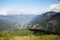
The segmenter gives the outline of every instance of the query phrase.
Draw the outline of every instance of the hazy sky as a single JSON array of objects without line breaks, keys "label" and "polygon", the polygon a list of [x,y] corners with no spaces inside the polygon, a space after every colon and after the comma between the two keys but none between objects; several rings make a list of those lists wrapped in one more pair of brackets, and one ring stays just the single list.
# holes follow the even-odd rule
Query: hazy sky
[{"label": "hazy sky", "polygon": [[17,10],[24,11],[39,11],[44,10],[48,10],[51,5],[54,4],[58,4],[60,1],[58,0],[0,0],[0,15],[1,13],[1,9],[4,13],[6,10],[4,9],[8,9],[13,10],[13,9],[19,11]]}]

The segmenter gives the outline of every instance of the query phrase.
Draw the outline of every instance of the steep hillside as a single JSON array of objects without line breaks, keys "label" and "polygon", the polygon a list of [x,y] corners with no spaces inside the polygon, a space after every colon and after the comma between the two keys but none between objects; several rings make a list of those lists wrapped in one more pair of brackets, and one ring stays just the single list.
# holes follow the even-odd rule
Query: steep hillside
[{"label": "steep hillside", "polygon": [[47,31],[49,32],[60,33],[60,11],[59,13],[55,12],[47,12],[41,15],[36,16],[32,21],[30,21],[29,25],[30,29],[37,29]]}]

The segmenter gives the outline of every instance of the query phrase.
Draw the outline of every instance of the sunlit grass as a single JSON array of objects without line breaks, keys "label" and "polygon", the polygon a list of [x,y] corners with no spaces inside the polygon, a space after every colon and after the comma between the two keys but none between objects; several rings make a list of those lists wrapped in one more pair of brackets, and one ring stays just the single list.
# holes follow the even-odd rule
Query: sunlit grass
[{"label": "sunlit grass", "polygon": [[54,35],[47,35],[37,36],[31,35],[33,36],[17,36],[13,38],[16,40],[60,40],[60,36]]},{"label": "sunlit grass", "polygon": [[14,31],[5,31],[0,33],[0,40],[60,40],[60,35],[48,34],[50,35],[45,34],[44,36],[44,34],[40,35],[42,34],[38,35],[37,36],[37,32],[36,35],[32,34],[34,33],[28,30],[16,30]]},{"label": "sunlit grass", "polygon": [[[39,36],[31,35],[29,36],[13,36],[13,38],[9,39],[6,40],[60,40],[60,36],[56,35],[45,35]],[[3,40],[1,37],[0,40]],[[5,39],[4,38],[4,40],[5,40]]]}]

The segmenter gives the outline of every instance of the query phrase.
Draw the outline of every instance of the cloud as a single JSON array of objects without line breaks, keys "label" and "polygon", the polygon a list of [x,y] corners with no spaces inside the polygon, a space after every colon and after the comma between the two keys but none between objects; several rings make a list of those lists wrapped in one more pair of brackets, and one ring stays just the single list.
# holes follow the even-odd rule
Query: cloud
[{"label": "cloud", "polygon": [[50,6],[49,11],[51,11],[60,12],[60,3],[56,4],[54,4]]},{"label": "cloud", "polygon": [[60,12],[60,3],[56,4],[52,4],[48,10],[36,10],[30,11],[22,9],[0,9],[0,15],[11,15],[14,14],[12,15],[16,14],[20,14],[33,15],[38,15],[48,11],[51,11]]},{"label": "cloud", "polygon": [[21,14],[26,12],[22,9],[18,10],[20,9],[1,9],[0,11],[0,15],[5,15],[16,14]]},{"label": "cloud", "polygon": [[21,9],[1,9],[0,11],[0,15],[8,15],[17,14],[21,14],[32,15],[37,15],[41,13],[43,11],[37,10],[29,11]]},{"label": "cloud", "polygon": [[0,10],[0,15],[7,15],[8,9],[2,9],[4,10]]}]

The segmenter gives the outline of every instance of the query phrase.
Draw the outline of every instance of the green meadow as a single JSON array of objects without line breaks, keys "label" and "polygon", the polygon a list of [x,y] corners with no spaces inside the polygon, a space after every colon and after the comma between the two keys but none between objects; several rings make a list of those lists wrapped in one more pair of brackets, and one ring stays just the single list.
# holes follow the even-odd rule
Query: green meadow
[{"label": "green meadow", "polygon": [[44,35],[44,34],[39,35],[41,34],[36,35],[38,34],[35,35],[33,31],[27,30],[15,30],[13,31],[1,31],[0,34],[0,40],[60,40],[60,36],[58,35],[51,34],[47,35],[48,34]]}]

